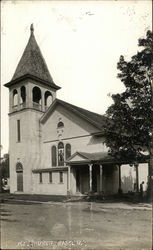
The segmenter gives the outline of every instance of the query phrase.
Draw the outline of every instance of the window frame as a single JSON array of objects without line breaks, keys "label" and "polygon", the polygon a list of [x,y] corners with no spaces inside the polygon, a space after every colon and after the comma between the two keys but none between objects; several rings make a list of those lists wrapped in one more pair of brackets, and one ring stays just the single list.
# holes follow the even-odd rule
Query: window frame
[{"label": "window frame", "polygon": [[[52,167],[56,166],[55,167],[58,165],[57,164],[57,148],[54,144],[51,148],[51,157]],[[53,149],[55,149],[55,152],[53,156],[53,153]],[[53,157],[54,155],[55,159]],[[55,161],[55,165],[54,163]]]},{"label": "window frame", "polygon": [[64,127],[64,123],[61,121],[59,121],[57,125],[58,130],[59,129]]},{"label": "window frame", "polygon": [[43,183],[42,173],[43,172],[39,173],[39,182],[40,184]]},{"label": "window frame", "polygon": [[[69,143],[68,142],[65,146],[65,159],[67,160],[71,155],[71,144]],[[69,149],[66,147],[70,146],[70,148]],[[68,153],[69,153],[69,154],[68,155]]]},{"label": "window frame", "polygon": [[[64,166],[64,162],[65,157],[64,150],[64,143],[60,141],[58,144],[58,166]],[[59,158],[61,150],[62,150],[63,160],[63,161],[60,161]],[[60,144],[62,144],[62,147],[60,147]]]},{"label": "window frame", "polygon": [[17,122],[17,141],[18,143],[21,142],[21,126],[20,119],[18,119]]},{"label": "window frame", "polygon": [[63,171],[60,171],[59,174],[59,184],[63,184],[64,182],[64,176]]}]

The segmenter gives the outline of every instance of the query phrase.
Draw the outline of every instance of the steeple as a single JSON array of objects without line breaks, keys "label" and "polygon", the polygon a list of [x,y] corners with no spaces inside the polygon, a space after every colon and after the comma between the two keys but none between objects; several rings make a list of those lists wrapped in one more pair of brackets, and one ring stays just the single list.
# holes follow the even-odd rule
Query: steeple
[{"label": "steeple", "polygon": [[13,76],[12,80],[4,85],[9,88],[9,112],[10,114],[14,112],[19,112],[24,109],[25,110],[31,109],[36,111],[45,112],[51,103],[55,100],[56,96],[56,91],[61,88],[55,84],[49,72],[48,68],[37,43],[34,34],[34,27],[31,23],[30,30],[30,37],[28,43],[18,64],[15,72]]},{"label": "steeple", "polygon": [[32,35],[34,32],[34,27],[32,23],[30,27],[31,33]]},{"label": "steeple", "polygon": [[38,45],[35,38],[34,33],[34,28],[33,24],[31,24],[30,29],[30,37],[27,45],[19,62],[16,69],[12,79],[9,83],[5,84],[6,87],[8,87],[22,78],[33,78],[38,81],[40,80],[42,82],[43,80],[43,84],[46,84],[56,89],[57,89],[61,88],[59,87],[54,83],[42,54]]}]

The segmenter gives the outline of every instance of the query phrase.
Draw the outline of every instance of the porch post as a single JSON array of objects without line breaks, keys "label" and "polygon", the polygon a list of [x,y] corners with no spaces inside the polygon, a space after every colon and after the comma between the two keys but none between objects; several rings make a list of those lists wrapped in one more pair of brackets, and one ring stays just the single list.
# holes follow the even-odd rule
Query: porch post
[{"label": "porch post", "polygon": [[119,184],[118,193],[122,193],[121,184],[121,165],[118,165],[119,177]]},{"label": "porch post", "polygon": [[93,164],[89,164],[89,191],[92,192],[92,168]]},{"label": "porch post", "polygon": [[70,194],[71,187],[71,183],[70,172],[70,166],[68,166],[68,187],[67,185],[68,188],[67,193]]},{"label": "porch post", "polygon": [[139,164],[137,162],[133,165],[135,166],[136,174],[136,191],[139,192],[139,175],[138,168]]},{"label": "porch post", "polygon": [[100,183],[99,188],[100,186],[99,190],[101,194],[103,190],[102,189],[102,181],[103,173],[103,169],[102,165],[98,165],[100,166],[100,180],[99,178]]}]

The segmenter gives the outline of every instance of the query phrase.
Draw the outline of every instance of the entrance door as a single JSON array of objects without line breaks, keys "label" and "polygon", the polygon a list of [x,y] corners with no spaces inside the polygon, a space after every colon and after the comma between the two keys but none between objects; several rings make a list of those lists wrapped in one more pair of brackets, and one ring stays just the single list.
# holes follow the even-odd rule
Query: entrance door
[{"label": "entrance door", "polygon": [[23,172],[17,172],[17,191],[21,191],[22,193],[23,189]]},{"label": "entrance door", "polygon": [[84,165],[80,165],[82,166],[80,168],[76,168],[76,192],[78,192],[82,194],[88,193],[89,189],[89,175],[88,166]]},{"label": "entrance door", "polygon": [[97,166],[93,166],[92,177],[92,190],[93,192],[97,192]]},{"label": "entrance door", "polygon": [[80,170],[78,169],[76,169],[76,192],[80,192]]}]

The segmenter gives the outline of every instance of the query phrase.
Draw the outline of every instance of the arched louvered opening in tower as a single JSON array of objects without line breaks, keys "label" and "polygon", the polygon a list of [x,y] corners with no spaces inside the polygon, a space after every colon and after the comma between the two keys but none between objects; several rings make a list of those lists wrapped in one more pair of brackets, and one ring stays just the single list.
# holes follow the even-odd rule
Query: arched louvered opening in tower
[{"label": "arched louvered opening in tower", "polygon": [[12,104],[12,108],[13,110],[17,110],[18,104],[18,92],[15,88],[13,91],[13,94],[12,99],[13,97]]},{"label": "arched louvered opening in tower", "polygon": [[45,110],[51,105],[53,101],[53,97],[51,93],[52,92],[46,91],[44,96],[45,102]]},{"label": "arched louvered opening in tower", "polygon": [[42,108],[42,104],[41,97],[42,99],[41,90],[40,88],[35,86],[32,91],[32,95],[33,107],[34,108],[41,110]]},{"label": "arched louvered opening in tower", "polygon": [[25,86],[22,86],[20,90],[21,96],[20,100],[20,104],[21,108],[26,106],[26,90]]}]

